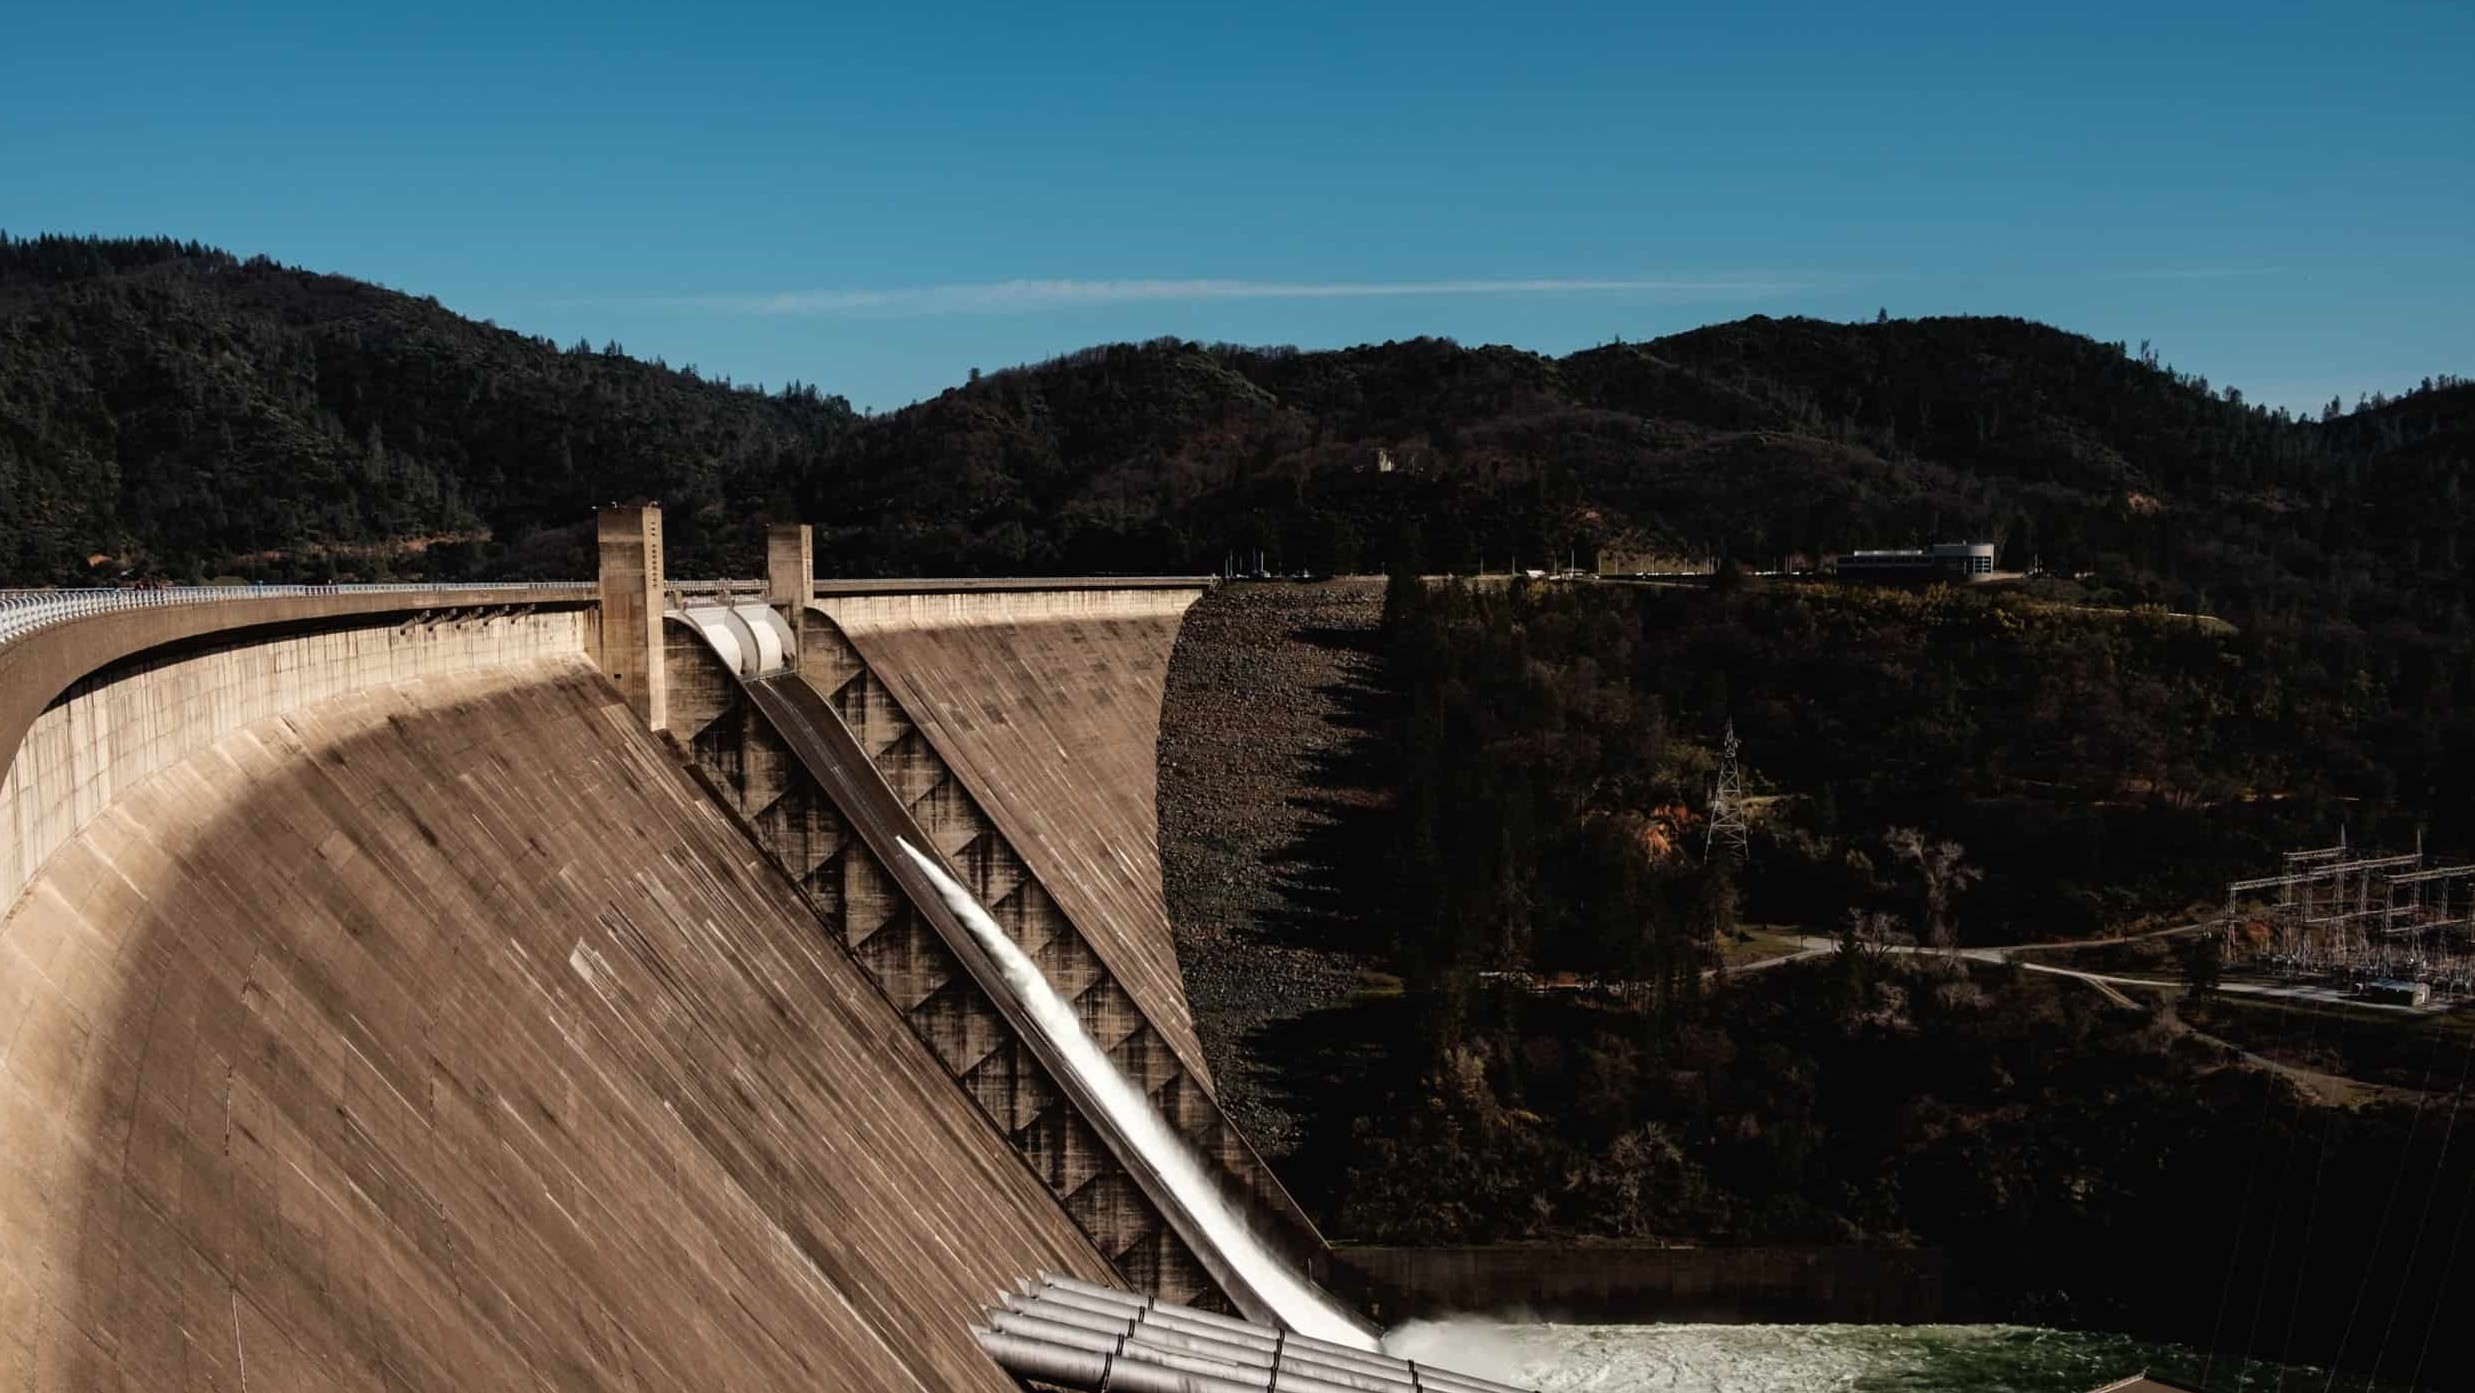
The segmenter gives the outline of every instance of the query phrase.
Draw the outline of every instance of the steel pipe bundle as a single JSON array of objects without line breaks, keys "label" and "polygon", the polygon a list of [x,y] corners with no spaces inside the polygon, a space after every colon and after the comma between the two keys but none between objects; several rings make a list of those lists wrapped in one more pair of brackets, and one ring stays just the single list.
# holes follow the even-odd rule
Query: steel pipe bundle
[{"label": "steel pipe bundle", "polygon": [[[1148,1308],[1135,1313],[1108,1314],[1070,1303],[1058,1292],[1034,1298],[1011,1297],[991,1321],[998,1329],[1021,1330],[1025,1321],[1062,1327],[1085,1339],[1120,1340],[1146,1357],[1166,1361],[1202,1359],[1218,1367],[1204,1371],[1261,1380],[1267,1372],[1280,1371],[1284,1390],[1294,1377],[1304,1377],[1347,1393],[1411,1393],[1419,1388],[1460,1390],[1458,1382],[1414,1383],[1403,1360],[1367,1354],[1354,1361],[1336,1358],[1293,1335],[1258,1328],[1266,1344],[1229,1338],[1231,1333],[1178,1324],[1176,1317],[1201,1314],[1174,1308]],[[1324,1389],[1298,1384],[1299,1393],[1325,1393]]]},{"label": "steel pipe bundle", "polygon": [[974,1334],[986,1351],[1011,1373],[1071,1388],[1159,1393],[1520,1393],[1503,1384],[1338,1345],[1250,1322],[1045,1273],[1040,1282],[1006,1295]]},{"label": "steel pipe bundle", "polygon": [[[1370,1393],[1369,1384],[1337,1382],[1317,1376],[1314,1372],[1289,1368],[1273,1371],[1197,1354],[1181,1353],[1152,1346],[1125,1335],[1107,1336],[1075,1326],[1054,1324],[1013,1312],[998,1312],[984,1334],[1001,1334],[1055,1348],[1063,1348],[1235,1385],[1260,1393],[1268,1389],[1283,1393]],[[1386,1385],[1372,1393],[1388,1393],[1396,1385]]]},{"label": "steel pipe bundle", "polygon": [[1111,1309],[1141,1321],[1146,1338],[1189,1341],[1204,1340],[1251,1352],[1250,1362],[1269,1366],[1274,1354],[1369,1373],[1394,1388],[1453,1389],[1469,1393],[1512,1393],[1503,1385],[1447,1370],[1418,1367],[1411,1362],[1259,1325],[1237,1318],[1156,1301],[1056,1274],[1044,1274],[1039,1299],[1054,1304],[1082,1303],[1086,1308]]},{"label": "steel pipe bundle", "polygon": [[1263,1393],[1263,1386],[1227,1381],[1057,1345],[995,1331],[974,1328],[982,1347],[1007,1371],[1022,1377],[1082,1390],[1109,1390],[1113,1393]]}]

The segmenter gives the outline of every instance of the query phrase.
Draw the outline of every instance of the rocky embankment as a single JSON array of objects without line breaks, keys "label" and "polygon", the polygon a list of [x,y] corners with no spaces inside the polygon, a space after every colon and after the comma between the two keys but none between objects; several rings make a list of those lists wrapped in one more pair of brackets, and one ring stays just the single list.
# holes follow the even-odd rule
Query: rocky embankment
[{"label": "rocky embankment", "polygon": [[1159,745],[1159,823],[1166,897],[1187,990],[1223,1106],[1265,1156],[1284,1155],[1298,1143],[1298,1121],[1273,1092],[1247,1041],[1260,1026],[1347,1001],[1359,975],[1358,955],[1314,942],[1316,922],[1331,915],[1332,888],[1306,847],[1330,828],[1334,807],[1365,803],[1367,793],[1336,784],[1331,772],[1358,733],[1350,723],[1353,693],[1363,692],[1384,597],[1381,579],[1348,579],[1312,584],[1245,582],[1222,585],[1195,605],[1185,619],[1170,667]]}]

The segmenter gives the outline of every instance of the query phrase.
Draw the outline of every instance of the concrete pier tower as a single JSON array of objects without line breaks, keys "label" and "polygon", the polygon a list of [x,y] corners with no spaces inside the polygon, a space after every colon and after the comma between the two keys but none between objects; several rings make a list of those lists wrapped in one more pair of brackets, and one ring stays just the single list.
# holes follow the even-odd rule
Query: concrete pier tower
[{"label": "concrete pier tower", "polygon": [[804,617],[815,596],[813,529],[809,524],[773,524],[767,532],[767,602],[781,613],[791,629],[795,646],[804,650]]},{"label": "concrete pier tower", "polygon": [[667,728],[667,684],[662,642],[665,577],[661,513],[658,505],[604,507],[598,515],[599,589],[599,657],[603,672],[621,689],[631,710],[653,731]]}]

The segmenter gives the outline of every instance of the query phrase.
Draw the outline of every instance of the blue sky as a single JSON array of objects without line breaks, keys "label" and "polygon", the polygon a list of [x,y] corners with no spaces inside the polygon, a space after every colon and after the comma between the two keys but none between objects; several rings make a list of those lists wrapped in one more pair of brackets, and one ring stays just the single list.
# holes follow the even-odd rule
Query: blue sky
[{"label": "blue sky", "polygon": [[965,375],[1109,340],[1158,336],[1328,346],[1430,333],[1558,352],[1751,314],[2013,313],[2155,348],[2173,364],[2296,408],[2475,367],[2475,3],[1826,4],[1016,5],[159,5],[13,2],[0,12],[0,229],[174,235],[383,282],[563,343],[581,336],[745,381],[807,380],[880,410],[929,394]]}]

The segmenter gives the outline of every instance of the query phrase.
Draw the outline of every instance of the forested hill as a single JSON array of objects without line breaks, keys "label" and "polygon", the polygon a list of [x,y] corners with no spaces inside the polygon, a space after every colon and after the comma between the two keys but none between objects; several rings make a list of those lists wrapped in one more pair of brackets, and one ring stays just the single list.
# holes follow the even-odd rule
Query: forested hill
[{"label": "forested hill", "polygon": [[980,378],[902,411],[867,419],[807,387],[765,395],[581,344],[568,348],[456,317],[427,300],[175,242],[38,239],[0,243],[0,537],[0,579],[83,578],[90,552],[165,575],[572,571],[583,565],[584,510],[617,497],[664,501],[678,570],[754,570],[753,518],[798,514],[822,523],[821,567],[834,574],[1211,570],[1233,555],[1290,571],[1531,564],[1618,548],[1770,561],[1857,546],[1994,536],[2010,561],[2099,574],[2113,595],[2228,614],[2460,626],[2467,611],[2463,477],[2475,455],[2475,387],[2443,379],[2389,400],[2297,421],[2162,367],[2149,353],[2011,319],[1949,319],[1847,324],[1758,318],[1559,358],[1428,340],[1316,353],[1164,342],[1106,347]]},{"label": "forested hill", "polygon": [[2299,421],[2160,366],[2148,353],[2017,320],[1981,318],[1847,324],[1759,318],[1560,358],[1429,340],[1317,353],[1172,343],[1106,347],[991,376],[857,429],[836,465],[855,480],[901,480],[887,510],[930,530],[847,542],[847,553],[881,567],[906,554],[957,554],[985,567],[1212,566],[1259,549],[1274,570],[1380,569],[1405,553],[1429,571],[1590,561],[1603,548],[1737,557],[1757,566],[1859,546],[1993,537],[2011,564],[2100,573],[2114,597],[2254,617],[2456,620],[2467,606],[2458,539],[2469,521],[2461,488],[2475,453],[2475,386],[2443,378],[2390,400]]},{"label": "forested hill", "polygon": [[799,486],[854,421],[846,403],[801,387],[766,396],[581,344],[569,348],[459,317],[427,299],[183,243],[48,238],[0,242],[0,584],[108,578],[124,570],[176,579],[235,574],[281,578],[378,578],[438,572],[586,574],[590,508],[633,496],[663,498],[674,568],[695,573],[748,550],[747,523],[765,510],[788,517]]}]

